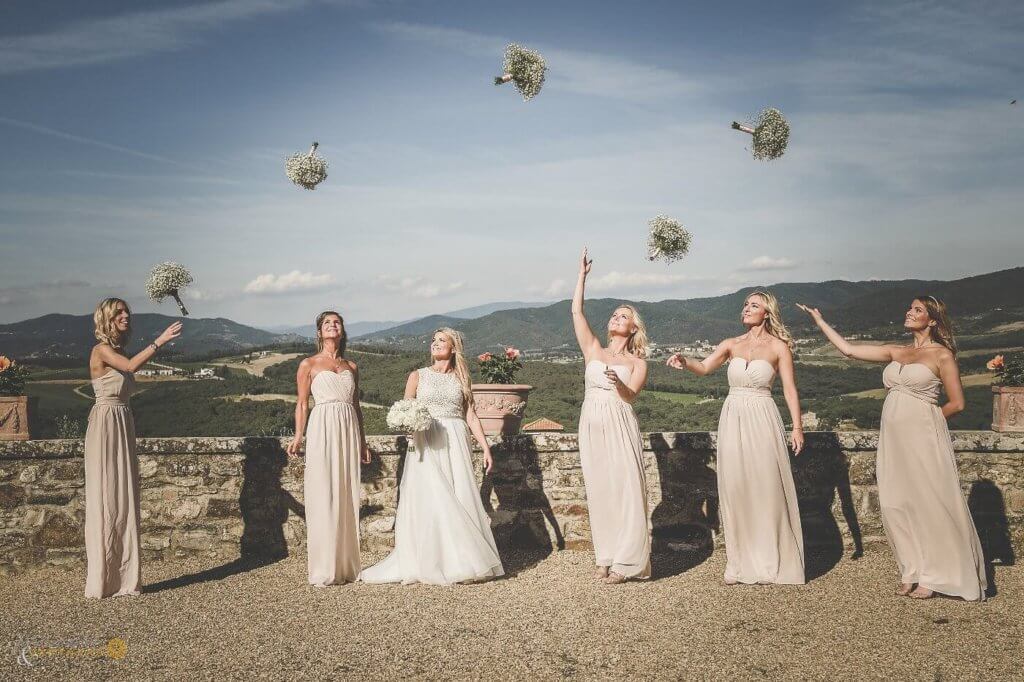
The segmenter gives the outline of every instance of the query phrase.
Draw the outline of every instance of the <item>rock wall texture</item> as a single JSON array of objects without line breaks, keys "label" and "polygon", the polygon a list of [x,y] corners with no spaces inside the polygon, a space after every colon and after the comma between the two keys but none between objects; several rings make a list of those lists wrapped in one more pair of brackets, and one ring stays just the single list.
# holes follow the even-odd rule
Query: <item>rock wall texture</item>
[{"label": "rock wall texture", "polygon": [[[158,561],[199,555],[212,558],[265,561],[304,551],[303,460],[287,458],[282,441],[272,438],[162,438],[139,440],[143,561]],[[478,460],[481,490],[502,553],[512,550],[547,553],[554,550],[590,548],[586,499],[575,434],[536,434],[495,440],[495,471],[485,478]],[[46,565],[84,563],[84,479],[83,442],[79,440],[0,442],[0,574]],[[865,543],[883,539],[874,473],[877,432],[817,432],[807,434],[807,449],[793,463],[812,578],[815,562],[826,567],[838,561],[845,549],[856,551]],[[644,435],[649,504],[655,552],[710,552],[719,535],[715,475],[715,433],[653,433]],[[1010,563],[1024,548],[1024,435],[967,431],[952,433],[963,487],[989,560]],[[369,439],[375,458],[362,472],[361,538],[364,549],[391,548],[401,468],[406,457],[417,456],[404,437],[377,436]]]}]

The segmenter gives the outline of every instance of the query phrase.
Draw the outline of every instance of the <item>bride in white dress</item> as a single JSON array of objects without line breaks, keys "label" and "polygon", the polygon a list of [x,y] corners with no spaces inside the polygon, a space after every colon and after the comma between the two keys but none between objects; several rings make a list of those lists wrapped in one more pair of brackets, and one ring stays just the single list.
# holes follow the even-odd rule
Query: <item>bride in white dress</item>
[{"label": "bride in white dress", "polygon": [[479,420],[474,410],[468,368],[464,359],[462,339],[458,332],[445,328],[435,331],[431,345],[432,365],[410,373],[404,398],[417,398],[426,404],[433,418],[432,427],[414,435],[414,448],[407,453],[400,486],[395,531],[395,548],[385,560],[362,571],[359,578],[366,583],[421,583],[442,585],[493,578],[504,574],[472,465],[470,431],[483,449],[486,472],[492,471],[493,459]]}]

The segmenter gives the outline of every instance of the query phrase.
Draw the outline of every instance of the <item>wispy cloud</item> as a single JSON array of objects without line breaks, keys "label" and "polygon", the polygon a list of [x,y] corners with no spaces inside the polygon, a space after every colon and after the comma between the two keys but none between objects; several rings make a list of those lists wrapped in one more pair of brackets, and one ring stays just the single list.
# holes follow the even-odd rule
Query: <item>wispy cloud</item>
[{"label": "wispy cloud", "polygon": [[0,38],[0,75],[4,74],[102,63],[156,53],[176,51],[195,44],[202,33],[215,30],[229,23],[295,10],[314,4],[315,0],[222,0],[218,2],[200,3],[174,8],[132,12],[99,19],[76,22],[49,32]]},{"label": "wispy cloud", "polygon": [[461,281],[446,283],[431,282],[421,277],[397,277],[389,275],[381,275],[376,280],[377,285],[386,291],[424,299],[434,298],[442,294],[449,294],[458,291],[464,287],[465,283]]},{"label": "wispy cloud", "polygon": [[[697,80],[688,78],[676,71],[615,55],[576,50],[561,49],[542,44],[529,44],[543,54],[548,65],[545,87],[560,89],[573,93],[627,99],[661,97],[693,92],[701,88]],[[440,26],[402,22],[378,22],[370,25],[373,30],[403,40],[420,42],[469,54],[498,60],[509,40],[503,37]]]},{"label": "wispy cloud", "polygon": [[335,282],[333,275],[329,274],[316,274],[295,270],[281,275],[269,274],[261,274],[246,284],[244,288],[244,293],[257,294],[279,294],[300,291],[311,291],[324,289]]},{"label": "wispy cloud", "polygon": [[740,267],[739,270],[752,271],[786,270],[795,268],[800,264],[790,258],[782,257],[774,257],[763,255],[755,258],[745,265]]},{"label": "wispy cloud", "polygon": [[58,280],[47,282],[39,282],[32,285],[0,288],[0,305],[17,305],[55,297],[69,290],[87,288],[92,285],[88,282],[76,280]]}]

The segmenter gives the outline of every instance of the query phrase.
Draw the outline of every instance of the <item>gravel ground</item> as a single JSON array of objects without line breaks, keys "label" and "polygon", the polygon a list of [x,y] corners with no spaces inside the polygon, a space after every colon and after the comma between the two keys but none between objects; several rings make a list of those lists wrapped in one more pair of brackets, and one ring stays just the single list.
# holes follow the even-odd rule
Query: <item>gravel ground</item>
[{"label": "gravel ground", "polygon": [[[519,679],[560,677],[674,679],[1021,679],[1023,578],[1019,568],[996,567],[997,596],[982,605],[944,598],[920,601],[890,596],[897,577],[888,547],[874,544],[860,560],[846,559],[806,586],[723,586],[724,552],[692,567],[659,559],[661,579],[616,586],[595,584],[588,553],[563,551],[544,558],[512,557],[520,567],[515,576],[487,583],[452,587],[351,585],[317,590],[306,584],[303,555],[254,569],[195,562],[144,565],[147,590],[142,596],[93,601],[83,598],[84,570],[47,569],[3,580],[0,590],[0,637],[12,644],[0,667],[2,679],[97,679],[334,678],[392,679],[401,677]],[[90,638],[101,642],[117,637],[127,640],[127,655],[118,660],[63,653],[34,658],[34,669],[16,664],[19,640],[55,646],[62,640]]]}]

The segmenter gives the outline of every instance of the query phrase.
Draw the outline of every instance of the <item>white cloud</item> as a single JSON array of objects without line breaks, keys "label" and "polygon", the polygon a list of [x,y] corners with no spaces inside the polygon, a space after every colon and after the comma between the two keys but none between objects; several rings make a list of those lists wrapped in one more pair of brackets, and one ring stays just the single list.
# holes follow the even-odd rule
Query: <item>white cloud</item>
[{"label": "white cloud", "polygon": [[389,275],[382,275],[376,278],[377,285],[387,291],[417,298],[434,298],[442,294],[454,293],[464,287],[465,282],[461,281],[446,283],[430,282],[421,277],[397,277]]},{"label": "white cloud", "polygon": [[594,292],[631,291],[661,289],[681,283],[695,281],[693,276],[684,274],[623,272],[613,271],[603,275],[592,277],[587,281],[587,290]]},{"label": "white cloud", "polygon": [[[543,54],[548,66],[545,86],[581,94],[627,99],[661,97],[693,92],[699,89],[699,83],[672,70],[616,56],[583,51],[559,49],[541,44],[529,44]],[[439,26],[400,22],[372,23],[372,29],[404,40],[422,42],[476,56],[499,58],[509,40],[502,37]]]},{"label": "white cloud", "polygon": [[176,51],[194,44],[200,33],[217,29],[228,23],[299,9],[313,4],[314,0],[222,0],[218,2],[198,3],[172,8],[133,12],[97,19],[75,22],[49,32],[0,38],[0,74],[103,63],[147,54]]},{"label": "white cloud", "polygon": [[784,257],[774,257],[764,255],[753,258],[747,265],[738,268],[741,270],[754,271],[777,270],[786,270],[796,268],[799,264],[794,260]]},{"label": "white cloud", "polygon": [[184,290],[182,294],[182,297],[188,300],[204,302],[209,302],[220,301],[225,298],[224,294],[220,292],[212,292],[191,287]]},{"label": "white cloud", "polygon": [[245,293],[260,294],[277,294],[298,291],[311,291],[324,289],[335,282],[332,274],[316,274],[294,270],[288,273],[279,275],[271,274],[261,274],[244,286]]}]

